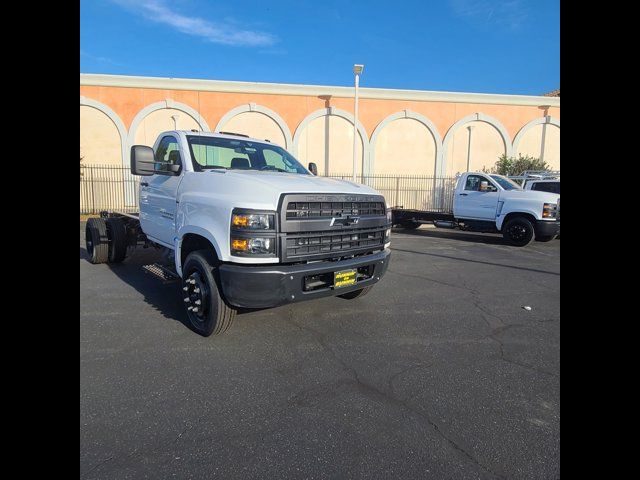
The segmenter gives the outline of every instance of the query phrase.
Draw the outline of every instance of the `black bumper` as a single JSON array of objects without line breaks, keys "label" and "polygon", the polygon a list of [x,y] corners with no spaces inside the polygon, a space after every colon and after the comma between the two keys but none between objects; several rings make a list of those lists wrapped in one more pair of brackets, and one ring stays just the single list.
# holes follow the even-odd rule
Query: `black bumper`
[{"label": "black bumper", "polygon": [[[378,282],[387,270],[390,256],[390,250],[386,249],[377,253],[351,259],[333,262],[329,261],[306,264],[258,266],[249,265],[229,264],[220,265],[219,270],[222,291],[227,301],[233,306],[245,308],[266,308],[329,296],[333,296],[355,291]],[[331,287],[310,291],[304,291],[305,277],[367,266],[373,266],[373,271],[370,278],[359,280],[355,285],[338,288]]]},{"label": "black bumper", "polygon": [[535,224],[535,236],[552,236],[560,234],[560,221],[553,221],[537,220]]}]

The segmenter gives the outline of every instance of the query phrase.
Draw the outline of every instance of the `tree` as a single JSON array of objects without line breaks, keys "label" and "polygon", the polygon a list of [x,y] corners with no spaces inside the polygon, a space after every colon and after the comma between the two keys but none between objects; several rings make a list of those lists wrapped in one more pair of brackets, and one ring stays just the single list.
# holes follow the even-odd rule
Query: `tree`
[{"label": "tree", "polygon": [[508,157],[505,153],[499,157],[499,158],[495,165],[490,169],[483,168],[484,173],[493,173],[507,176],[514,175],[520,175],[527,170],[550,170],[549,166],[545,161],[535,157],[518,155],[518,157]]}]

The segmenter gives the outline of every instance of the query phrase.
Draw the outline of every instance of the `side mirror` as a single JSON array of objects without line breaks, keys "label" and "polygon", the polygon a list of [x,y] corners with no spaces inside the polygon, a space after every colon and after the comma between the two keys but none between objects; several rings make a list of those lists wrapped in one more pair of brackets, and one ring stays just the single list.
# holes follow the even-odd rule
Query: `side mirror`
[{"label": "side mirror", "polygon": [[133,175],[146,176],[152,176],[155,172],[155,162],[153,149],[147,146],[141,145],[135,145],[131,147],[130,163],[131,172]]},{"label": "side mirror", "polygon": [[315,163],[311,162],[310,161],[308,170],[309,169],[313,175],[317,176],[318,175],[317,170],[317,166]]}]

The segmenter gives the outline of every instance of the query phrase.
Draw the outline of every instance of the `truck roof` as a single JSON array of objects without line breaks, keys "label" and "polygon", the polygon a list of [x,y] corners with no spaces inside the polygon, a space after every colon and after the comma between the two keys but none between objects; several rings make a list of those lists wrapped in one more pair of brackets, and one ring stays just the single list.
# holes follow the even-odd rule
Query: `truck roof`
[{"label": "truck roof", "polygon": [[247,135],[238,133],[230,132],[208,132],[196,130],[173,130],[173,132],[186,134],[185,135],[214,137],[225,138],[229,138],[240,139],[248,141],[261,143],[272,144],[276,144],[268,139],[259,139],[251,137]]}]

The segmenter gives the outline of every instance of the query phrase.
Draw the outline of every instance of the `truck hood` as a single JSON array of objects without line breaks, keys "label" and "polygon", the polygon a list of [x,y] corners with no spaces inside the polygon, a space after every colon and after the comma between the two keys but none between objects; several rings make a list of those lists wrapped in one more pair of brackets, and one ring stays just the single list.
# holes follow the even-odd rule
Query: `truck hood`
[{"label": "truck hood", "polygon": [[283,193],[334,193],[380,195],[380,193],[370,187],[344,180],[319,176],[273,172],[263,172],[252,170],[239,171],[241,170],[215,171],[211,170],[203,174],[214,176],[223,175],[225,184],[236,184],[243,190],[253,190],[268,191],[278,196]]},{"label": "truck hood", "polygon": [[370,187],[348,181],[318,176],[277,172],[270,172],[231,170],[221,170],[216,169],[202,172],[186,172],[179,186],[178,201],[185,208],[213,208],[231,211],[232,208],[243,208],[265,210],[277,210],[281,194],[297,193],[312,194],[383,195]]},{"label": "truck hood", "polygon": [[539,201],[543,203],[556,203],[561,195],[548,192],[537,191],[529,190],[503,190],[500,194],[500,199],[519,200],[535,200]]}]

